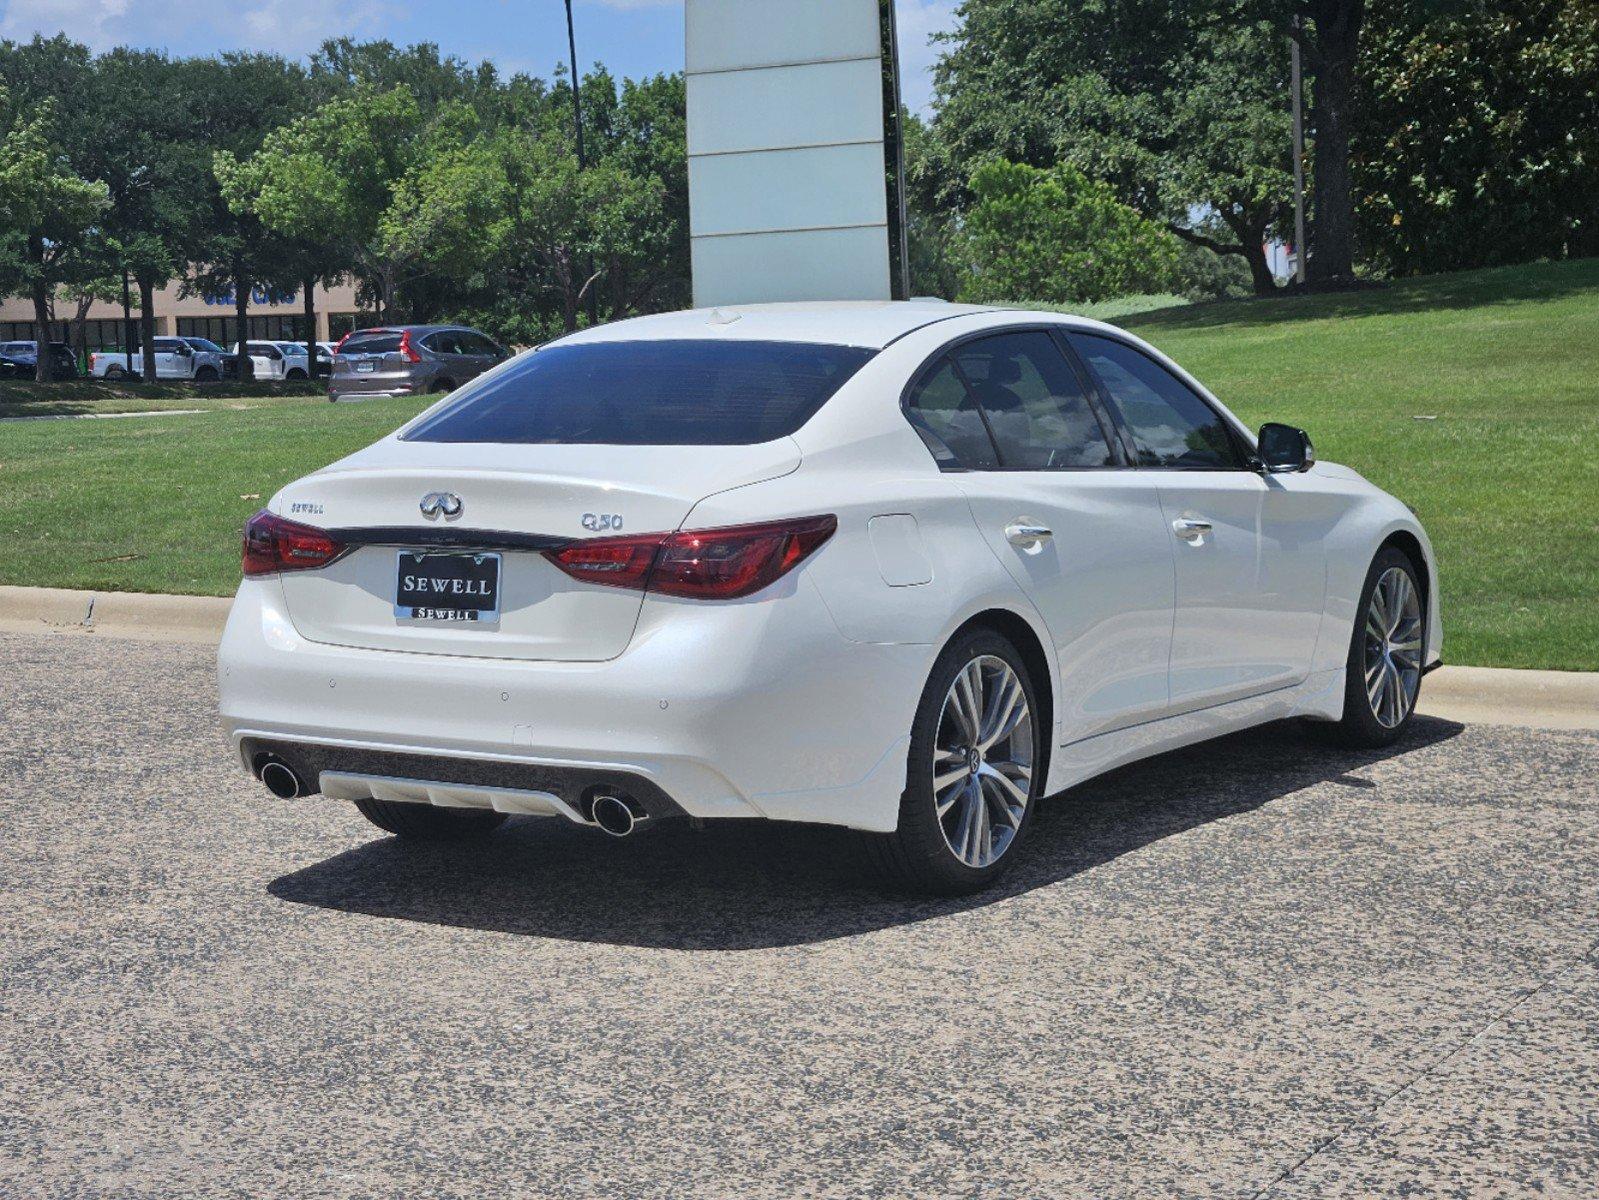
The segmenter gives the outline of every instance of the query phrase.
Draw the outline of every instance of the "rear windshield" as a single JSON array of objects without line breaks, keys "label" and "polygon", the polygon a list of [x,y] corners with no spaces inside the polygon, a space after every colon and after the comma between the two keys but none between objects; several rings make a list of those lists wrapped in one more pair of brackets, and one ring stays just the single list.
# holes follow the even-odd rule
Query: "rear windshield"
[{"label": "rear windshield", "polygon": [[468,388],[405,436],[410,441],[470,443],[646,445],[745,445],[769,441],[794,433],[875,354],[872,350],[845,346],[752,341],[664,340],[563,345],[557,344],[521,358]]},{"label": "rear windshield", "polygon": [[345,341],[340,352],[345,354],[362,353],[392,353],[400,349],[402,335],[398,332],[383,331],[353,334]]}]

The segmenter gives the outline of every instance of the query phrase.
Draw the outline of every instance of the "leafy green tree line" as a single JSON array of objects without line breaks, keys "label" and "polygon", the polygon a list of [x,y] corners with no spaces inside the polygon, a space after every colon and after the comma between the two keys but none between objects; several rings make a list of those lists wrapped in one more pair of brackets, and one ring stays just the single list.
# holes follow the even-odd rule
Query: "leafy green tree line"
[{"label": "leafy green tree line", "polygon": [[[1265,245],[1293,240],[1288,45],[1300,46],[1308,83],[1309,268],[1313,284],[1599,252],[1599,0],[963,0],[936,70],[934,111],[904,128],[914,292],[982,300],[1083,302],[1141,290],[1203,296],[1277,290]],[[153,371],[153,295],[175,281],[192,293],[231,297],[242,330],[255,292],[299,293],[311,329],[319,293],[334,281],[354,280],[364,309],[387,321],[462,320],[511,343],[529,344],[589,322],[685,305],[690,299],[684,81],[676,73],[620,82],[598,66],[579,81],[588,153],[580,170],[572,122],[572,79],[509,75],[442,54],[435,46],[332,40],[302,62],[252,52],[183,59],[125,47],[100,54],[61,37],[0,43],[0,294],[30,297],[36,320],[82,321],[92,304],[132,295],[147,372]]]},{"label": "leafy green tree line", "polygon": [[[1290,42],[1299,43],[1306,77],[1310,233],[1307,259],[1312,285],[1343,286],[1360,276],[1445,270],[1599,251],[1599,0],[965,0],[936,72],[935,114],[906,136],[917,291],[956,287],[981,296],[990,288],[971,252],[994,213],[974,166],[992,158],[1056,174],[1054,191],[1030,189],[1034,204],[1057,207],[1063,169],[1111,189],[1092,202],[1102,210],[1113,199],[1147,224],[1117,217],[1117,227],[1147,243],[1158,229],[1190,247],[1163,284],[1192,291],[1191,271],[1215,262],[1198,248],[1243,268],[1254,292],[1277,290],[1263,245],[1293,240]],[[1052,289],[1014,299],[1078,300],[1086,283],[1039,266],[1031,270],[1032,286]],[[1074,242],[1052,251],[1062,263],[1082,247]],[[1090,202],[1078,183],[1073,206]]]},{"label": "leafy green tree line", "polygon": [[[231,295],[241,330],[255,292],[301,293],[308,330],[314,330],[318,287],[354,280],[364,309],[390,321],[468,320],[510,343],[534,343],[595,316],[605,320],[689,302],[684,83],[676,74],[619,83],[599,66],[581,80],[588,169],[578,170],[568,77],[551,82],[441,55],[435,46],[331,40],[303,64],[265,53],[177,59],[155,52],[118,49],[96,56],[63,36],[0,44],[0,294],[32,296],[36,322],[82,318],[94,301],[120,298],[125,280],[139,310],[145,373],[153,376],[153,294],[175,280],[190,294]],[[49,355],[39,356],[40,379],[49,376]],[[241,346],[241,378],[250,370]]]}]

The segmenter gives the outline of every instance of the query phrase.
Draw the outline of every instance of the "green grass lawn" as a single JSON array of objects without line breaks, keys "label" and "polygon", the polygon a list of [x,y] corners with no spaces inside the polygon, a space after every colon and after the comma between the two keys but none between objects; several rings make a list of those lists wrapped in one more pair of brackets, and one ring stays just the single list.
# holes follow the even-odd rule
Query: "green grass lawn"
[{"label": "green grass lawn", "polygon": [[247,400],[247,408],[218,407],[195,415],[148,416],[111,420],[0,421],[0,584],[230,596],[237,584],[240,534],[244,521],[284,484],[376,440],[422,410],[422,400],[387,400],[337,405],[321,400]]},{"label": "green grass lawn", "polygon": [[[1438,277],[1362,293],[1169,308],[1122,318],[1124,324],[1172,353],[1251,423],[1280,419],[1309,429],[1323,458],[1351,465],[1420,510],[1441,557],[1448,662],[1599,670],[1599,260]],[[371,442],[420,410],[420,400],[333,405],[310,398],[186,398],[174,407],[209,409],[199,415],[0,423],[0,583],[228,595],[237,580],[238,536],[243,520],[283,483]]]},{"label": "green grass lawn", "polygon": [[234,409],[286,402],[303,403],[309,396],[325,399],[326,387],[323,383],[292,383],[254,382],[244,385],[171,381],[153,384],[111,382],[89,379],[76,379],[41,385],[26,381],[0,380],[0,418],[35,416],[65,416],[219,408]]}]

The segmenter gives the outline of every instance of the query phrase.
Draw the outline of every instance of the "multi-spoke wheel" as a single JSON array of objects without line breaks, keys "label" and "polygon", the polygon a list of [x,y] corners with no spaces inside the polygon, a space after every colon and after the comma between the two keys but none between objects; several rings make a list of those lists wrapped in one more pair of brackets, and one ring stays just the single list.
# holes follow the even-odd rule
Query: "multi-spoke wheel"
[{"label": "multi-spoke wheel", "polygon": [[1038,707],[1029,673],[1014,645],[996,633],[978,629],[956,640],[939,657],[923,695],[912,730],[908,778],[895,833],[867,836],[881,868],[899,885],[934,894],[956,894],[977,890],[989,884],[1005,866],[1026,829],[1042,782]]},{"label": "multi-spoke wheel", "polygon": [[972,659],[957,675],[946,696],[933,755],[935,809],[947,847],[963,864],[975,868],[987,867],[1005,854],[1021,827],[1031,795],[1033,740],[1031,712],[1020,676],[1004,659],[989,654]]},{"label": "multi-spoke wheel", "polygon": [[1380,575],[1367,609],[1365,634],[1364,677],[1367,696],[1374,718],[1385,728],[1394,728],[1401,724],[1414,708],[1420,682],[1423,633],[1419,596],[1407,570],[1391,566]]},{"label": "multi-spoke wheel", "polygon": [[1394,742],[1407,727],[1415,711],[1424,663],[1426,615],[1416,567],[1408,556],[1391,547],[1379,553],[1368,573],[1347,663],[1348,678],[1343,718],[1337,727],[1344,741],[1357,746],[1382,746]]}]

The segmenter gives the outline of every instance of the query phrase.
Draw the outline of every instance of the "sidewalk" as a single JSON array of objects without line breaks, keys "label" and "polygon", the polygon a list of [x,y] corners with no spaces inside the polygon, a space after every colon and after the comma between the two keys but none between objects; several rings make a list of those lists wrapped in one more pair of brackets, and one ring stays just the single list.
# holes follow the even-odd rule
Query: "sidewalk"
[{"label": "sidewalk", "polygon": [[[220,638],[231,603],[229,599],[0,586],[0,632],[84,635],[196,644],[215,644]],[[1599,730],[1599,673],[1446,666],[1426,677],[1419,710],[1424,714],[1465,723],[1571,730]]]}]

